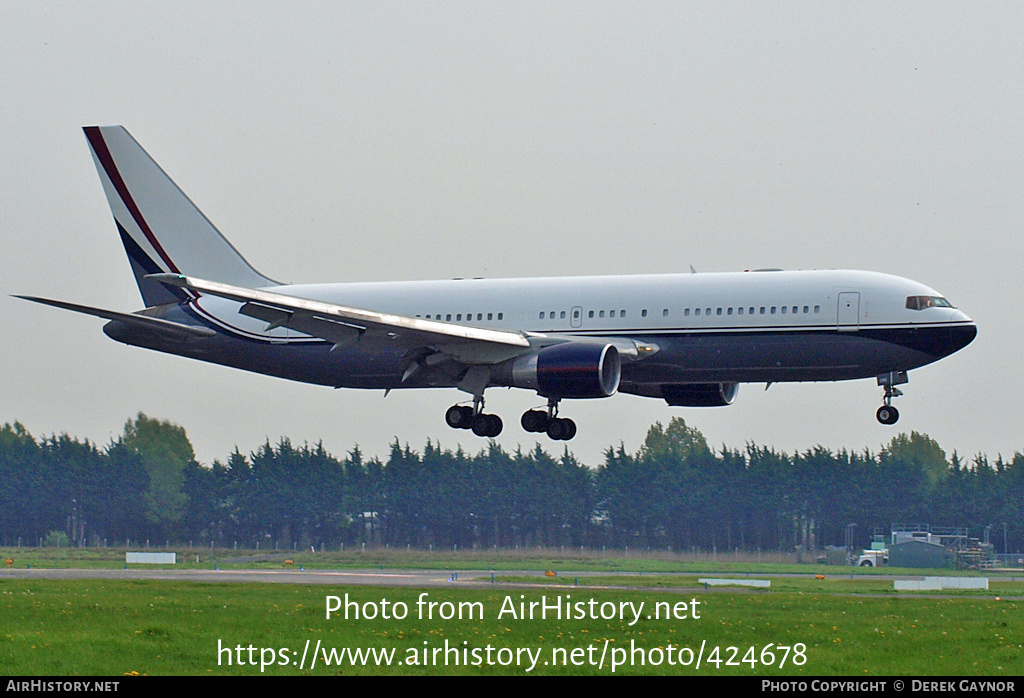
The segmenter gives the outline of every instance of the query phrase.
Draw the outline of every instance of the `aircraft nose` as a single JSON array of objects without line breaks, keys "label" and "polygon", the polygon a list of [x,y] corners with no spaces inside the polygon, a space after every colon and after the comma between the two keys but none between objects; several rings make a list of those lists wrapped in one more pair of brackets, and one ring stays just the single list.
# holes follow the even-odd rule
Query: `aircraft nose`
[{"label": "aircraft nose", "polygon": [[977,326],[967,315],[959,311],[955,311],[957,316],[956,321],[964,323],[951,329],[950,354],[965,347],[973,341],[977,335]]}]

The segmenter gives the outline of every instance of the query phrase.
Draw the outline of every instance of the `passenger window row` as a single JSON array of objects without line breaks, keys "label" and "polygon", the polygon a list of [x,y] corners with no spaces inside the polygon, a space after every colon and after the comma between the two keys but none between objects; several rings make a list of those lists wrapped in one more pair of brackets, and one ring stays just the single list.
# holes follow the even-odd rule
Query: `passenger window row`
[{"label": "passenger window row", "polygon": [[[683,317],[732,316],[757,315],[820,314],[821,305],[793,305],[791,306],[767,306],[687,308],[683,310]],[[465,316],[465,321],[483,321],[486,316],[486,321],[503,320],[503,312],[475,313],[439,313],[422,315],[418,314],[414,317],[428,319],[461,322]],[[587,318],[626,318],[628,312],[624,309],[617,310],[588,310]],[[539,319],[567,319],[567,311],[552,311],[539,311]],[[664,308],[660,311],[663,317],[669,317],[670,309]],[[641,317],[648,318],[648,309],[641,309]],[[578,311],[574,311],[574,320],[580,319]]]},{"label": "passenger window row", "polygon": [[[486,320],[491,321],[495,319],[495,314],[498,321],[503,320],[503,312],[493,313],[494,312],[483,313],[480,312],[476,313],[465,313],[465,321],[473,321],[475,316],[475,321],[482,321],[486,316]],[[462,321],[464,316],[462,313],[451,314],[453,313],[442,314],[438,313],[433,315],[429,314],[421,316],[427,319],[441,320],[448,321]],[[420,313],[414,316],[420,318]]]},{"label": "passenger window row", "polygon": [[[800,306],[795,305],[791,306],[754,306],[733,308],[733,307],[724,308],[720,307],[714,308],[693,308],[693,315],[698,317],[703,315],[708,316],[713,315],[720,316],[724,315],[731,316],[735,314],[741,316],[745,315],[788,314],[808,314],[812,313],[812,307],[808,305]],[[819,304],[813,307],[813,314],[819,314],[821,309]],[[683,314],[687,317],[691,315],[691,308],[685,308]]]}]

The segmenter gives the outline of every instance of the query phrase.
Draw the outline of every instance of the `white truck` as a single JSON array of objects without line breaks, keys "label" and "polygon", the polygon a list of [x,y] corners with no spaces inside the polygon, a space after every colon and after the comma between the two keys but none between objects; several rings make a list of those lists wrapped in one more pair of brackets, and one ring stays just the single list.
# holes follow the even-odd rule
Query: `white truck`
[{"label": "white truck", "polygon": [[888,550],[884,548],[882,549],[864,549],[856,562],[856,566],[871,567],[880,567],[888,564]]}]

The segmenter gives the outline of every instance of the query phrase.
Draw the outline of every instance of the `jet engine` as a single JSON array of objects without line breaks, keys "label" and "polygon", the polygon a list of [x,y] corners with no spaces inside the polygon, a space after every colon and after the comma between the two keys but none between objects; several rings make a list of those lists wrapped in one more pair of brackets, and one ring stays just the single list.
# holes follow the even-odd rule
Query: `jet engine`
[{"label": "jet engine", "polygon": [[666,385],[662,386],[662,395],[669,406],[705,407],[728,406],[734,401],[738,391],[738,383],[730,382],[728,383],[688,384]]},{"label": "jet engine", "polygon": [[510,362],[508,384],[514,387],[533,389],[546,398],[592,398],[609,397],[617,391],[621,373],[621,361],[618,350],[613,345],[584,342],[567,342],[546,347],[535,353],[517,358]]}]

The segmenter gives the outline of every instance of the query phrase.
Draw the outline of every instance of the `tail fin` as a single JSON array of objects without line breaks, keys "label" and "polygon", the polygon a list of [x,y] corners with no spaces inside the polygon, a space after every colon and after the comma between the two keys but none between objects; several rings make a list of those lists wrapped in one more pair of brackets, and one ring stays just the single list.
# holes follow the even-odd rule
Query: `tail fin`
[{"label": "tail fin", "polygon": [[144,277],[149,274],[181,273],[249,288],[276,285],[274,281],[261,274],[250,265],[122,126],[84,127],[102,184],[146,307],[181,301],[187,297],[181,291]]}]

